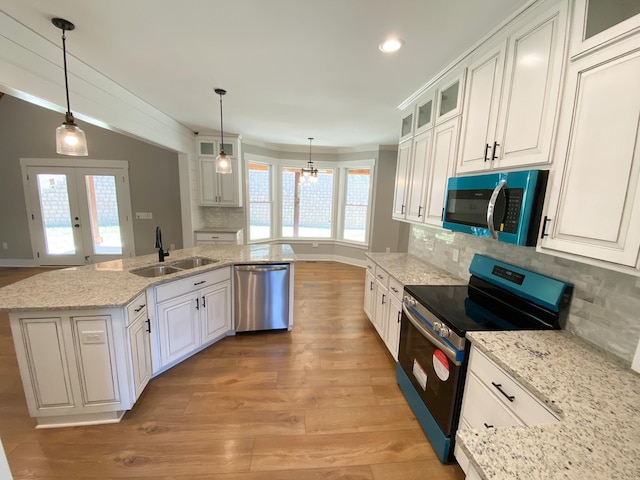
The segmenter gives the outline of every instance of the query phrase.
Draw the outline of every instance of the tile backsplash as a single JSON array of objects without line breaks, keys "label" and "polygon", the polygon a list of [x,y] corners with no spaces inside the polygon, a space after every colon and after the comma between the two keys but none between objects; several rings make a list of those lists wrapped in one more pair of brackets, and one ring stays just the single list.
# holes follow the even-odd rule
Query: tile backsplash
[{"label": "tile backsplash", "polygon": [[245,218],[245,212],[244,208],[220,207],[200,207],[200,210],[204,224],[200,227],[214,227],[244,228]]},{"label": "tile backsplash", "polygon": [[[468,269],[475,252],[518,266],[574,284],[574,289],[566,329],[631,363],[640,335],[640,278],[561,258],[536,252],[535,248],[516,246],[479,237],[432,228],[412,225],[408,249],[409,253],[438,266],[464,279],[469,277]],[[458,261],[454,261],[454,252],[457,248],[459,256]]]}]

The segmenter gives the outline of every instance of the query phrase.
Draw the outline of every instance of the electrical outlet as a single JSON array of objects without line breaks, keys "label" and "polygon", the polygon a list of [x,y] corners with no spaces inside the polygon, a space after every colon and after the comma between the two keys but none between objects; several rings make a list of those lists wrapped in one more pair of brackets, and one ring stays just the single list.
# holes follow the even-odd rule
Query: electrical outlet
[{"label": "electrical outlet", "polygon": [[318,246],[318,242],[313,242],[312,245],[313,248],[317,248]]},{"label": "electrical outlet", "polygon": [[430,239],[426,239],[425,241],[426,247],[428,251],[433,251],[435,243],[434,240]]},{"label": "electrical outlet", "polygon": [[169,247],[170,250],[175,250],[175,244],[171,243]]},{"label": "electrical outlet", "polygon": [[147,215],[146,218],[148,219],[152,219],[153,217],[153,216],[152,212],[147,212],[146,215]]},{"label": "electrical outlet", "polygon": [[454,262],[458,262],[459,258],[459,249],[455,248],[452,251],[452,259]]},{"label": "electrical outlet", "polygon": [[390,247],[386,247],[385,252],[386,253],[390,253]]},{"label": "electrical outlet", "polygon": [[6,249],[4,250],[8,249],[8,244],[7,242],[3,242],[2,245],[2,249]]}]

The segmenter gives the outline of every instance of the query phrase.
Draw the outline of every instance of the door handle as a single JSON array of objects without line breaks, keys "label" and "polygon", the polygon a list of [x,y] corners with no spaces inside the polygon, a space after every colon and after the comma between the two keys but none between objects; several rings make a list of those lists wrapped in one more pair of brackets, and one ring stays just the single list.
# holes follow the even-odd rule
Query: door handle
[{"label": "door handle", "polygon": [[485,146],[484,158],[484,162],[489,161],[488,155],[488,151],[490,147],[488,143]]},{"label": "door handle", "polygon": [[196,298],[196,310],[199,310],[199,298]]},{"label": "door handle", "polygon": [[506,187],[507,181],[506,179],[502,179],[499,184],[495,188],[490,199],[487,210],[487,226],[491,233],[491,238],[498,239],[498,232],[496,232],[494,225],[494,214],[495,204],[499,195],[500,191]]},{"label": "door handle", "polygon": [[151,333],[150,320],[151,319],[147,319],[146,321],[147,325],[147,332],[150,333]]},{"label": "door handle", "polygon": [[498,156],[496,152],[498,147],[501,145],[496,142],[498,141],[494,141],[493,147],[492,160],[494,160],[498,158]]},{"label": "door handle", "polygon": [[202,307],[205,308],[206,308],[205,297],[206,296],[202,296]]}]

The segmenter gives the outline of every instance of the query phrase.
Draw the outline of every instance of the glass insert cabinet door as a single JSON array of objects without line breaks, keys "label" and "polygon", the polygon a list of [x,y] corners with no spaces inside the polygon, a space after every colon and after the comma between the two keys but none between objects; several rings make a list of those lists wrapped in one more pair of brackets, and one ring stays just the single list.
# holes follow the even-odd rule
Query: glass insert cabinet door
[{"label": "glass insert cabinet door", "polygon": [[41,265],[79,265],[98,262],[133,255],[131,216],[127,191],[123,192],[122,182],[117,171],[106,169],[85,169],[58,167],[27,167],[27,189],[31,237],[37,262]]}]

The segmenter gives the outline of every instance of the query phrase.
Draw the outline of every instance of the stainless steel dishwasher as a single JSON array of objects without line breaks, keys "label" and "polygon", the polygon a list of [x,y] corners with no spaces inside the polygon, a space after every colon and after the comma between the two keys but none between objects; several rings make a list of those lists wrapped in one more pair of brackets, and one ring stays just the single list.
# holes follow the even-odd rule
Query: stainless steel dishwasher
[{"label": "stainless steel dishwasher", "polygon": [[235,331],[239,332],[280,329],[288,329],[289,322],[290,264],[258,264],[254,265],[237,265],[234,269],[234,281]]}]

